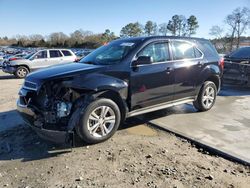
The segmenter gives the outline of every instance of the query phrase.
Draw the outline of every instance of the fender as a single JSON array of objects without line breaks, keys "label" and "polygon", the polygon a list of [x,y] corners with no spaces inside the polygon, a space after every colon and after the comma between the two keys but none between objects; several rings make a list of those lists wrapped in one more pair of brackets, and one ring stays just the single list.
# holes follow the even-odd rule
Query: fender
[{"label": "fender", "polygon": [[81,90],[97,92],[108,90],[111,90],[116,92],[119,93],[119,94],[123,100],[126,100],[128,95],[128,83],[125,81],[121,79],[107,75],[102,74],[98,73],[93,73],[95,74],[81,75],[73,78],[73,79],[66,81],[62,82],[65,87],[69,87],[74,89]]},{"label": "fender", "polygon": [[212,77],[216,77],[214,78],[218,79],[219,83],[219,87],[220,87],[221,77],[221,71],[219,67],[213,64],[208,64],[210,65],[206,65],[200,73],[198,78],[197,81],[197,88],[196,90],[197,96],[198,94],[200,90],[200,89],[205,81]]}]

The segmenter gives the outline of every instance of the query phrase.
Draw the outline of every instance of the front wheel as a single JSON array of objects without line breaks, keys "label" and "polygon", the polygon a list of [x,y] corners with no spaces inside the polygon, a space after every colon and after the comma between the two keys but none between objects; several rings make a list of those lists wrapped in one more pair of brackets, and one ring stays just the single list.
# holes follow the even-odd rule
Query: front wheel
[{"label": "front wheel", "polygon": [[19,78],[25,78],[29,72],[29,71],[26,67],[22,66],[21,66],[17,68],[15,74],[16,77]]},{"label": "front wheel", "polygon": [[216,85],[212,82],[210,81],[206,81],[203,85],[196,100],[193,104],[195,108],[199,111],[203,112],[204,111],[210,110],[213,106],[215,102],[217,94],[217,89]]},{"label": "front wheel", "polygon": [[76,128],[76,131],[80,138],[86,142],[90,144],[94,144],[97,143],[102,142],[108,139],[115,133],[119,126],[121,121],[121,115],[120,110],[116,103],[109,99],[102,98],[94,101],[87,105],[85,108],[79,123]]}]

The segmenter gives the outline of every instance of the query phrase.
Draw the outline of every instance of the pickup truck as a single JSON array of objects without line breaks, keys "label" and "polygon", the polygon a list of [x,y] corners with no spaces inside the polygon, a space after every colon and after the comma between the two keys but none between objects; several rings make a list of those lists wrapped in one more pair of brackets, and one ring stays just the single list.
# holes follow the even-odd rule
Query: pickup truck
[{"label": "pickup truck", "polygon": [[17,108],[25,121],[43,138],[58,143],[63,143],[70,140],[75,132],[84,142],[92,144],[104,141],[111,137],[126,118],[131,117],[177,105],[192,102],[195,108],[199,111],[206,111],[212,108],[215,103],[217,94],[220,89],[222,70],[223,66],[217,52],[213,46],[208,40],[195,38],[154,36],[152,37],[141,37],[115,40],[97,49],[93,52],[82,59],[79,63],[75,63],[47,68],[35,72],[28,75],[19,93],[19,99],[17,103]]}]

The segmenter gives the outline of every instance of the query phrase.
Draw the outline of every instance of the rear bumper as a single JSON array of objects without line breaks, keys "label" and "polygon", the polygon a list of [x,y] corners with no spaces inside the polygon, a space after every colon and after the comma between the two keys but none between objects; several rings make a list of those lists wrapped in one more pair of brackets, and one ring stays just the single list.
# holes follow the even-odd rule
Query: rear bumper
[{"label": "rear bumper", "polygon": [[19,102],[21,101],[19,99],[17,102],[17,109],[19,113],[22,117],[25,122],[39,135],[42,139],[50,141],[54,143],[60,144],[69,143],[73,137],[72,138],[73,132],[71,131],[63,131],[55,130],[45,129],[41,126],[42,127],[38,127],[34,125],[34,122],[36,115],[33,110],[25,105],[23,105]]}]

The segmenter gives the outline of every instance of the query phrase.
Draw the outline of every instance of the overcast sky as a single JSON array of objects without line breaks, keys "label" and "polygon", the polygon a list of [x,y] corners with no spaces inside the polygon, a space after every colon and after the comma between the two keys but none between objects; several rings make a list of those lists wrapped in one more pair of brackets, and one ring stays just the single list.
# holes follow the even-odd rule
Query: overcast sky
[{"label": "overcast sky", "polygon": [[[62,32],[69,34],[77,29],[90,30],[96,33],[101,33],[107,28],[119,35],[121,28],[130,22],[134,22],[138,21],[144,25],[147,20],[151,20],[159,24],[167,21],[175,14],[180,14],[188,17],[191,15],[195,15],[198,19],[200,27],[197,31],[196,37],[200,37],[209,38],[209,30],[212,25],[223,25],[223,21],[227,15],[231,13],[235,8],[245,6],[250,8],[250,0],[193,0],[181,1],[174,0],[170,1],[166,0],[0,0],[0,37],[6,36],[11,37],[19,34],[23,35],[38,34],[47,35],[53,32]],[[250,30],[245,35],[250,35]]]}]

